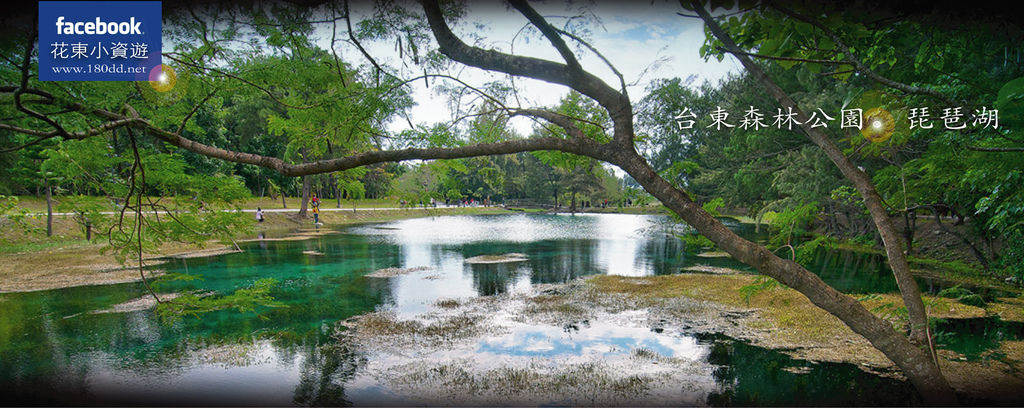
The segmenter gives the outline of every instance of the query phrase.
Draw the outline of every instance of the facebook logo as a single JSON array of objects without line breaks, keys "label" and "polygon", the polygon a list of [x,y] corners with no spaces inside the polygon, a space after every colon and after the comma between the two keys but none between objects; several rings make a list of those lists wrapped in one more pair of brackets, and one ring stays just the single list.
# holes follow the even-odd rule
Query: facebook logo
[{"label": "facebook logo", "polygon": [[144,81],[149,79],[149,74],[161,64],[162,9],[160,1],[39,1],[39,79],[45,81]]}]

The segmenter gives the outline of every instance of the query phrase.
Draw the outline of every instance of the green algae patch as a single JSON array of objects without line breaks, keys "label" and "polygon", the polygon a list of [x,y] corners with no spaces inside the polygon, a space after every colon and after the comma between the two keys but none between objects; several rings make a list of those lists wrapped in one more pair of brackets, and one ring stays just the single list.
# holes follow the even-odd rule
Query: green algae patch
[{"label": "green algae patch", "polygon": [[[986,313],[985,309],[972,305],[965,304],[958,300],[934,296],[926,295],[922,297],[929,317],[945,319],[964,319],[985,317]],[[902,298],[899,294],[872,294],[860,296],[858,300],[869,310],[878,316],[896,323],[906,321],[906,311]]]}]

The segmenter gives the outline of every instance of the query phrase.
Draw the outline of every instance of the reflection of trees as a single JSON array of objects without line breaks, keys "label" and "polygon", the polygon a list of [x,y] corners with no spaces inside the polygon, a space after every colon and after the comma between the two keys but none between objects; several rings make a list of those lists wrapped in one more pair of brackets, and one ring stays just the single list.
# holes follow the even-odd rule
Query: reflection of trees
[{"label": "reflection of trees", "polygon": [[888,265],[883,257],[877,254],[863,253],[845,250],[818,250],[815,254],[815,258],[809,265],[809,269],[817,274],[829,284],[844,293],[883,293],[898,292],[898,286]]},{"label": "reflection of trees", "polygon": [[[714,406],[793,405],[905,405],[909,402],[920,400],[909,383],[868,373],[851,364],[821,362],[816,364],[806,361],[794,359],[784,354],[739,342],[720,335],[700,335],[701,340],[713,342],[708,359],[709,363],[719,366],[713,373],[714,380],[720,385],[720,391],[709,394],[707,404]],[[785,369],[805,372],[800,374]]]},{"label": "reflection of trees", "polygon": [[[303,345],[324,341],[324,325],[372,310],[392,294],[386,280],[362,277],[368,268],[395,266],[399,260],[395,246],[372,242],[362,237],[340,237],[336,240],[325,239],[321,242],[267,241],[264,249],[259,243],[243,244],[246,252],[215,257],[187,259],[188,272],[203,276],[202,281],[168,282],[162,289],[166,291],[233,289],[260,276],[277,277],[280,282],[271,295],[288,306],[246,313],[230,310],[208,313],[199,318],[186,318],[172,326],[162,325],[151,310],[122,313],[88,313],[143,296],[141,283],[97,286],[85,286],[48,291],[6,295],[0,306],[0,390],[0,403],[57,405],[93,402],[87,382],[90,373],[108,368],[132,373],[152,371],[172,376],[181,370],[180,362],[208,347],[235,344],[250,344],[257,335],[273,333],[275,350],[281,361],[289,361]],[[185,272],[185,260],[175,260],[163,266],[170,272]],[[321,251],[326,255],[316,257],[300,255],[307,247]],[[129,399],[135,385],[127,385],[123,397]],[[323,356],[314,356],[320,365],[331,365]]]},{"label": "reflection of trees", "polygon": [[584,276],[605,272],[597,267],[595,255],[598,240],[579,240],[556,240],[544,241],[536,245],[542,248],[535,247],[530,249],[539,249],[551,255],[547,256],[530,256],[528,265],[533,269],[530,278],[532,284],[545,283],[563,283]]},{"label": "reflection of trees", "polygon": [[296,404],[306,406],[352,406],[352,402],[345,398],[345,383],[351,380],[359,368],[366,363],[366,358],[356,353],[350,345],[344,341],[312,348],[307,357],[302,363],[300,381],[295,390],[293,400]]},{"label": "reflection of trees", "polygon": [[480,296],[489,296],[507,293],[510,285],[518,275],[521,262],[514,263],[478,264],[468,264],[467,267],[470,271],[473,281],[473,285]]},{"label": "reflection of trees", "polygon": [[677,273],[679,269],[685,262],[685,256],[684,245],[681,240],[673,236],[660,235],[656,237],[651,237],[642,241],[642,255],[636,259],[636,263],[649,262],[652,274],[657,275],[672,274]]}]

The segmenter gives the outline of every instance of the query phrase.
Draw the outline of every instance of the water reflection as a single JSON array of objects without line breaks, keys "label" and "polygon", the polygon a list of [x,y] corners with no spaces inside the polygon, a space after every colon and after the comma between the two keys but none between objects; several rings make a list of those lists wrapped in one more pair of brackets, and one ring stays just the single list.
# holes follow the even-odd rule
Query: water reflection
[{"label": "water reflection", "polygon": [[887,406],[920,404],[920,397],[908,383],[868,373],[851,364],[803,361],[794,359],[781,353],[769,351],[715,334],[696,335],[702,343],[710,346],[708,362],[718,366],[713,375],[722,388],[708,396],[707,404],[717,406],[753,406],[770,405],[811,406]]},{"label": "water reflection", "polygon": [[345,384],[352,379],[359,368],[366,364],[366,358],[360,355],[345,345],[330,345],[313,349],[302,363],[299,383],[295,388],[293,401],[296,405],[309,406],[352,406],[352,402],[346,398]]},{"label": "water reflection", "polygon": [[681,358],[695,361],[704,359],[710,350],[706,344],[698,344],[697,339],[691,336],[662,334],[646,328],[623,327],[600,321],[594,322],[584,321],[573,324],[572,328],[541,325],[524,325],[515,329],[511,334],[486,338],[480,341],[476,352],[521,357],[542,357],[563,359],[573,356],[601,356],[628,355],[636,350],[644,349],[664,357]]},{"label": "water reflection", "polygon": [[[2,295],[0,302],[0,385],[3,403],[118,404],[346,405],[352,402],[382,402],[386,392],[352,378],[367,361],[345,350],[332,350],[331,328],[336,321],[381,308],[393,309],[404,319],[428,311],[438,299],[498,295],[529,290],[532,284],[561,283],[592,274],[639,276],[671,274],[696,263],[725,267],[743,267],[729,258],[688,258],[663,217],[627,215],[505,215],[425,218],[346,228],[337,233],[303,241],[260,241],[243,245],[243,252],[205,258],[172,261],[161,268],[203,276],[201,281],[162,283],[163,292],[198,290],[227,293],[261,278],[276,278],[279,283],[271,294],[286,307],[247,312],[223,311],[185,319],[171,326],[160,323],[151,311],[94,314],[90,313],[146,295],[142,284],[132,283]],[[781,396],[804,391],[794,384],[810,384],[827,391],[829,381],[851,381],[864,389],[872,380],[859,377],[809,378],[780,373],[763,365],[796,363],[752,356],[739,342],[724,353],[716,343],[677,333],[615,327],[597,322],[577,322],[558,326],[533,326],[508,337],[489,339],[474,352],[500,359],[517,355],[559,359],[566,355],[621,355],[631,349],[646,348],[662,356],[706,360],[727,368],[703,383],[742,384],[716,393],[715,404],[798,403]],[[871,272],[879,280],[861,284],[863,271],[886,267],[874,260],[838,256],[824,257],[815,268],[848,291],[886,289],[892,274]],[[527,254],[528,261],[504,264],[466,264],[467,257],[515,252]],[[386,280],[364,276],[382,268],[430,268]],[[762,382],[756,378],[773,375],[777,382]]]}]

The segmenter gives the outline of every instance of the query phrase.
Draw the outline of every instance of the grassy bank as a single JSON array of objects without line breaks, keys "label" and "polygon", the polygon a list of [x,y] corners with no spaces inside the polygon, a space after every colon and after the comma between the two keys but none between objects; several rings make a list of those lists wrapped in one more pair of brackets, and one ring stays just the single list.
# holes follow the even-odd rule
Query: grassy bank
[{"label": "grassy bank", "polygon": [[[537,404],[584,389],[596,404],[626,405],[623,393],[640,396],[646,404],[670,390],[658,389],[659,385],[675,387],[694,378],[676,378],[672,375],[705,372],[694,367],[702,361],[667,356],[634,343],[626,353],[559,355],[557,364],[537,364],[534,357],[505,356],[497,363],[477,364],[482,343],[517,344],[520,333],[544,333],[536,327],[560,328],[567,332],[582,322],[586,327],[610,324],[624,329],[639,328],[652,332],[717,333],[804,360],[855,363],[861,369],[887,376],[902,377],[891,361],[836,318],[811,304],[803,295],[782,285],[745,296],[744,288],[756,283],[757,277],[733,271],[723,271],[719,274],[687,274],[641,277],[597,276],[561,284],[534,285],[533,291],[476,298],[440,299],[426,312],[410,319],[382,309],[339,322],[337,337],[343,347],[373,356],[365,367],[383,385],[414,396],[438,394],[484,405],[504,401]],[[1004,341],[994,344],[977,359],[970,359],[940,343],[938,351],[939,364],[954,388],[971,398],[1015,401],[1024,381],[1019,368],[1024,357],[1023,341]],[[994,312],[952,300],[927,297],[926,301],[935,317],[951,319],[977,317]],[[859,296],[864,306],[881,317],[899,323],[895,310],[902,302],[897,295]],[[577,370],[580,361],[602,368],[598,370]],[[664,403],[679,404],[678,397]]]},{"label": "grassy bank", "polygon": [[[240,207],[254,209],[258,207],[265,209],[298,209],[301,204],[301,197],[286,197],[283,205],[280,197],[273,199],[269,197],[252,197],[238,203]],[[349,209],[354,208],[384,208],[399,207],[399,199],[384,198],[386,199],[375,199],[341,200],[341,208]],[[35,213],[46,213],[46,197],[24,196],[18,196],[18,208],[28,210]],[[87,201],[104,205],[114,205],[104,197],[87,197]],[[322,208],[338,208],[337,201],[332,199],[322,199]],[[59,212],[58,207],[64,199],[60,196],[53,196],[53,203],[54,211]],[[150,197],[155,201],[161,197]]]},{"label": "grassy bank", "polygon": [[[585,284],[597,293],[593,297],[610,304],[614,303],[645,308],[657,314],[649,319],[679,320],[681,324],[697,326],[704,319],[706,328],[770,348],[778,349],[796,357],[819,361],[849,362],[877,369],[892,369],[892,363],[879,352],[835,317],[816,307],[805,297],[794,290],[781,286],[755,293],[747,298],[742,288],[756,284],[756,277],[745,275],[717,275],[683,274],[679,275],[636,278],[609,276],[599,276],[588,279]],[[1012,398],[1024,383],[1021,367],[1024,362],[1024,342],[1011,340],[997,342],[977,359],[969,359],[939,339],[937,347],[940,366],[954,388],[973,398]],[[1020,298],[1005,299],[979,307],[968,305],[953,299],[925,296],[924,300],[931,317],[939,319],[970,319],[997,315],[1011,321],[1019,318]],[[869,311],[903,329],[902,299],[896,294],[862,296],[853,294]],[[719,307],[718,313],[707,311],[715,306]]]},{"label": "grassy bank", "polygon": [[[46,237],[44,232],[5,231],[0,242],[0,293],[54,289],[64,287],[138,281],[137,263],[120,264],[111,253],[102,253],[107,241],[95,234],[92,241],[86,241],[83,230],[69,217],[56,217],[54,221],[54,236]],[[321,220],[325,225],[323,232],[334,226],[371,222],[383,222],[401,219],[440,215],[497,214],[509,212],[499,208],[440,208],[434,209],[327,211],[321,213]],[[284,236],[299,230],[313,228],[312,218],[298,219],[293,212],[268,212],[263,223],[254,223],[251,231],[239,231],[234,240],[254,239],[260,231],[268,236]],[[202,249],[215,250],[233,247],[232,241],[208,241],[201,247],[179,243],[165,243],[155,250],[144,254],[144,264],[148,266],[158,265],[161,257],[192,252]],[[34,227],[45,228],[45,218],[30,220]]]}]

